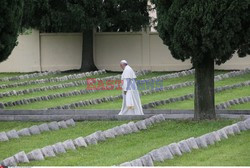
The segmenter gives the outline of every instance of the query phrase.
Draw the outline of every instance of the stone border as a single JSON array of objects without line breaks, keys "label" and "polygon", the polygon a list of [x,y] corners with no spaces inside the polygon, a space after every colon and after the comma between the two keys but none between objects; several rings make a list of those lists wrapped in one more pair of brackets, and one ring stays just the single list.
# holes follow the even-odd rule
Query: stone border
[{"label": "stone border", "polygon": [[[194,110],[158,110],[148,109],[144,111],[144,115],[118,115],[119,110],[0,110],[0,121],[45,121],[43,122],[52,121],[56,121],[67,120],[72,118],[76,121],[107,121],[128,120],[135,120],[144,119],[151,116],[159,114],[165,114],[167,119],[181,119],[179,120],[188,119],[193,119],[194,115]],[[238,118],[236,119],[246,118],[250,117],[250,110],[216,110],[217,117],[220,118]]]},{"label": "stone border", "polygon": [[[74,109],[78,107],[84,107],[84,106],[100,104],[105,102],[114,101],[120,99],[122,99],[122,93],[121,95],[115,96],[105,97],[97,99],[88,100],[84,101],[81,101],[73,103],[60,106],[53,107],[47,109]],[[159,89],[155,89],[143,91],[142,90],[141,95],[146,95],[163,91],[172,90],[184,87],[192,86],[194,85],[194,81],[189,81],[181,83],[180,83],[164,87],[165,88]],[[249,70],[248,68],[243,70],[230,72],[228,73],[215,76],[215,81],[218,81],[232,77],[243,75],[249,73],[250,73],[250,68]],[[193,72],[194,74],[194,70],[187,70],[189,71],[184,71],[171,74],[169,74],[157,77],[152,78],[153,81],[162,80],[168,79],[171,78],[179,77],[192,74]],[[182,99],[186,100],[190,99],[190,94],[186,95],[185,95],[178,98],[173,98],[169,101],[172,101],[172,99]],[[223,89],[222,86],[219,90],[219,92],[221,88],[221,91],[230,88],[226,88],[229,86],[225,86]],[[164,102],[158,101],[157,101],[157,104],[160,104]],[[151,102],[151,104],[152,104],[156,103],[156,102]],[[149,105],[144,105],[145,107]],[[238,87],[236,86],[231,86],[234,87]]]},{"label": "stone border", "polygon": [[46,72],[41,72],[29,74],[15,76],[9,77],[0,78],[0,80],[1,82],[6,81],[15,81],[20,80],[33,78],[45,76],[57,74],[59,74],[62,72],[60,71],[44,71]]},{"label": "stone border", "polygon": [[179,142],[170,144],[157,149],[155,149],[143,156],[137,159],[120,164],[120,166],[154,166],[153,162],[157,161],[158,162],[163,162],[166,160],[173,159],[175,155],[176,156],[181,156],[186,153],[190,153],[193,150],[201,149],[202,148],[206,148],[210,145],[213,145],[218,142],[222,140],[227,139],[231,136],[233,136],[238,134],[242,131],[250,130],[250,118],[246,120],[238,122],[235,124],[230,125],[216,131],[200,136],[196,138],[192,137],[188,139],[183,140]]},{"label": "stone border", "polygon": [[[147,109],[156,107],[157,106],[173,103],[183,101],[189,100],[194,98],[194,94],[192,92],[191,94],[187,94],[179,97],[170,98],[168,99],[151,102],[147,104],[142,105],[143,109]],[[237,83],[237,84],[223,86],[215,88],[215,93],[219,93],[227,90],[239,88],[243,87],[250,86],[250,81],[246,81],[246,82]],[[230,100],[230,102],[220,103],[222,104],[216,105],[217,110],[218,109],[226,109],[229,105],[233,105],[237,103],[237,99],[236,102],[231,102],[234,101],[234,100]],[[239,100],[244,103],[245,102],[249,102],[248,97],[246,98],[243,99],[245,100]],[[175,88],[175,87],[176,86],[172,87]]]},{"label": "stone border", "polygon": [[79,79],[85,77],[89,77],[87,76],[102,74],[107,72],[104,70],[97,70],[99,71],[94,71],[83,73],[74,74],[66,75],[61,77],[57,77],[41,79],[34,80],[22,82],[13,83],[9,84],[4,84],[0,85],[0,89],[10,88],[20,86],[25,86],[35,84],[39,84],[53,82],[60,82],[75,79]]},{"label": "stone border", "polygon": [[154,124],[165,121],[166,120],[164,115],[163,114],[159,114],[146,119],[135,122],[130,122],[127,124],[123,124],[119,126],[114,127],[104,131],[97,131],[91,134],[84,137],[79,137],[73,140],[71,139],[67,140],[63,142],[59,142],[52,145],[49,145],[41,149],[36,149],[32,151],[27,154],[23,151],[20,152],[14,155],[3,160],[0,164],[4,166],[15,166],[20,163],[29,163],[30,161],[37,160],[45,160],[46,157],[54,157],[59,154],[65,153],[69,150],[76,150],[76,148],[83,148],[87,147],[91,145],[95,145],[99,142],[105,141],[108,139],[113,138],[111,139],[118,137],[116,136],[126,135],[138,132],[147,129]]},{"label": "stone border", "polygon": [[65,128],[72,127],[70,126],[75,126],[75,122],[73,119],[69,119],[65,121],[64,120],[57,122],[45,123],[38,125],[34,125],[28,128],[24,128],[18,131],[14,130],[11,130],[7,132],[0,132],[0,142],[12,140],[10,139],[19,139],[20,137],[27,136],[35,135],[40,134],[43,132],[53,131]]},{"label": "stone border", "polygon": [[231,107],[232,106],[240,104],[249,103],[250,101],[250,96],[246,96],[248,97],[243,97],[230,100],[223,103],[221,103],[217,105],[216,104],[216,109],[221,109],[219,110],[226,109],[227,109]]}]

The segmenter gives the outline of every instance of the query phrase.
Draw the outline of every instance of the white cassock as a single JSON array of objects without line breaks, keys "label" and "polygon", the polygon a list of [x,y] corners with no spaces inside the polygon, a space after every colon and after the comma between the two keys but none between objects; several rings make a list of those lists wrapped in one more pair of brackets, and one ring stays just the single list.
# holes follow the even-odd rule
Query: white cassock
[{"label": "white cassock", "polygon": [[[120,115],[144,115],[142,108],[139,92],[138,93],[136,82],[136,76],[132,68],[128,65],[127,65],[124,70],[121,77],[121,80],[123,80],[123,84],[122,88],[123,90],[123,101],[121,110],[119,114]],[[124,91],[127,91],[125,96]]]}]

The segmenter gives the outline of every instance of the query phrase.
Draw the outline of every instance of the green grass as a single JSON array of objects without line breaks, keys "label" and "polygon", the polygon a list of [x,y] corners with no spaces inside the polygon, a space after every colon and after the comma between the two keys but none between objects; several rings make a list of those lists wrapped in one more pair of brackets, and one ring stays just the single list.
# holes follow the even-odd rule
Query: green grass
[{"label": "green grass", "polygon": [[6,84],[17,83],[26,81],[30,81],[35,80],[44,79],[56,77],[59,77],[67,75],[67,74],[62,73],[60,74],[52,74],[44,76],[36,77],[25,79],[16,80],[12,81],[0,81],[0,85]]},{"label": "green grass", "polygon": [[[146,104],[155,101],[166,99],[173,97],[177,97],[194,92],[194,90],[193,86],[189,87],[186,87],[174,90],[159,92],[161,93],[156,93],[149,95],[141,96],[141,100],[142,104]],[[246,87],[232,89],[225,91],[219,93],[215,95],[215,100],[216,104],[217,104],[239,97],[238,95],[242,96],[240,97],[249,96],[250,94],[250,86]],[[156,109],[193,109],[194,107],[193,99],[189,100],[180,102],[172,103],[169,104],[156,107]],[[111,106],[114,109],[120,109],[121,107],[122,100],[116,100],[118,101],[104,103],[92,106],[81,107],[77,109],[110,109]],[[224,79],[226,80],[216,82],[217,87],[225,85],[230,85],[241,82],[245,81],[250,78],[250,75],[244,75],[239,77],[235,77],[234,80],[230,79]],[[249,104],[246,108],[250,108]],[[176,79],[173,80],[177,80],[177,77]]]},{"label": "green grass", "polygon": [[[2,99],[2,102],[14,101],[26,98],[36,97],[40,96],[44,96],[52,94],[68,92],[76,90],[79,90],[86,89],[87,85],[83,85],[79,86],[60,89],[44,91],[40,92],[36,92],[23,95],[13,96],[8,97],[0,98],[1,101]],[[138,79],[146,79],[150,78],[154,76],[157,76],[162,75],[162,72],[153,72],[148,74],[147,74],[143,76],[138,77]],[[99,75],[88,77],[89,78],[98,78],[110,76],[117,75],[116,73],[109,73],[105,74]],[[18,89],[15,88],[15,90],[20,90],[20,88],[24,89],[29,89],[31,86],[31,89],[33,85],[28,85],[30,86],[18,87]],[[38,84],[41,86],[45,86],[56,85],[52,83],[47,83],[45,84]],[[61,82],[55,84],[67,83],[68,81],[66,82]],[[116,91],[116,95],[118,93],[120,93],[120,91]],[[75,81],[80,80],[78,79],[76,80],[72,80],[70,81]],[[167,83],[169,82],[164,82]],[[10,87],[9,89],[11,90]],[[86,79],[85,77],[84,79]],[[183,80],[185,80],[184,78]],[[37,85],[36,86],[37,88]],[[12,89],[13,91],[13,88]]]},{"label": "green grass", "polygon": [[[95,93],[83,95],[74,96],[63,98],[59,98],[52,100],[48,101],[44,101],[28,104],[30,105],[24,105],[13,107],[9,107],[6,109],[43,109],[77,102],[87,100],[98,98],[102,98],[108,96],[115,96],[121,94],[121,90],[107,90],[105,91],[100,91]],[[180,96],[194,92],[193,86],[187,87],[169,91],[165,91],[157,93],[150,95],[146,95],[141,97],[142,104],[146,104],[150,102]],[[42,96],[59,93],[70,92],[76,90],[86,89],[86,85],[74,87],[38,92],[23,95],[0,98],[1,102],[15,101],[21,99]],[[241,94],[245,96],[250,95],[248,90],[239,91],[238,89],[228,90],[229,94],[223,92],[216,95],[216,103],[224,102],[233,98]],[[121,109],[121,100],[116,100],[118,101],[104,103],[85,107],[81,107],[78,109],[110,109],[111,106],[113,110],[114,109]],[[240,76],[216,82],[215,85],[217,87],[226,85],[230,85],[241,82],[246,81],[250,79],[250,74]],[[156,108],[163,109],[193,109],[193,100],[188,101],[180,102],[162,106]],[[190,75],[184,77],[165,80],[163,82],[163,86],[168,86],[174,84],[181,83],[194,80],[194,75]],[[44,84],[24,86],[15,88],[9,88],[6,90],[17,90],[43,86],[47,86],[62,83],[66,83],[70,81],[66,81],[64,82],[48,83]],[[139,80],[143,79],[147,79],[152,77],[162,75],[167,73],[165,72],[152,72],[142,76],[138,77]],[[96,76],[93,76],[90,78],[99,77],[97,78],[115,75],[119,73],[109,73]],[[226,71],[216,71],[215,74],[216,75],[228,72]],[[81,78],[76,80],[82,80]]]},{"label": "green grass", "polygon": [[[81,148],[74,151],[69,151],[54,158],[48,158],[44,161],[38,161],[20,165],[21,166],[107,166],[118,165],[124,162],[133,160],[144,155],[154,149],[191,137],[195,137],[218,129],[235,122],[236,120],[196,121],[180,121],[172,120],[156,124],[147,130],[132,134],[118,137],[114,139],[110,139],[97,145],[90,146],[87,148]],[[197,166],[250,166],[249,156],[250,136],[249,131],[238,136],[232,137],[206,149],[196,150],[189,154],[185,154],[181,157],[176,157],[175,159],[161,163],[155,163],[159,166],[170,166],[179,165],[184,166],[188,165]],[[88,135],[98,130],[104,130],[129,122],[127,121],[86,121],[77,123],[76,127],[55,131],[47,132],[41,134],[0,143],[0,161],[21,151],[29,152],[35,149],[70,139]],[[121,94],[121,90],[113,90],[109,91],[100,91],[95,93],[65,98],[60,98],[48,101],[39,102],[26,105],[13,107],[7,109],[41,109],[63,105],[80,101],[117,95]],[[143,96],[141,96],[142,105],[157,100],[167,99],[171,97],[176,97],[191,93],[193,93],[193,87],[187,87]],[[250,86],[221,92],[215,98],[216,104],[236,98],[250,95]],[[1,102],[11,101],[28,98],[83,89],[87,86],[74,87],[51,91],[33,93],[21,96],[14,96],[0,99]],[[14,129],[18,130],[42,123],[40,122],[0,122],[0,132]],[[117,101],[88,106],[80,109],[121,109],[122,99]],[[193,100],[185,101],[157,107],[157,109],[193,109]],[[249,80],[250,74],[237,77],[226,79],[215,83],[215,87],[233,84]],[[165,80],[162,84],[165,86],[194,80],[194,74],[189,76]],[[1,92],[46,86],[69,82],[74,80],[59,82],[25,86],[14,88],[0,89]],[[141,77],[137,79],[147,79],[156,76],[166,74],[166,72],[153,72]],[[239,105],[230,107],[230,109],[250,109],[250,103]],[[120,74],[121,73],[109,73],[90,77],[103,77]],[[0,72],[0,78],[6,76],[16,76],[16,73],[4,74]],[[228,71],[215,71],[216,74],[226,73]]]},{"label": "green grass", "polygon": [[32,73],[34,72],[26,73],[12,72],[1,72],[0,74],[0,78],[11,77],[23,75]]},{"label": "green grass", "polygon": [[[99,91],[94,93],[82,95],[66,97],[64,98],[59,98],[52,100],[48,101],[44,101],[33,103],[26,105],[11,107],[5,108],[8,109],[41,109],[58,106],[59,105],[63,105],[80,101],[87,100],[109,96],[114,96],[119,95],[121,94],[121,90],[102,90],[104,91]],[[12,101],[21,99],[26,98],[41,96],[51,94],[67,92],[75,90],[78,90],[83,89],[87,86],[78,86],[80,87],[63,88],[65,89],[47,91],[43,92],[38,92],[30,94],[17,96],[14,99],[13,97],[3,98],[3,102]],[[192,76],[186,76],[188,77],[170,79],[163,82],[163,85],[166,86],[172,84],[183,82],[188,81],[186,80],[191,80]],[[173,91],[169,91],[171,92],[175,95],[182,95],[183,93],[184,92]],[[160,95],[154,95],[157,96],[159,100],[165,92],[161,92],[163,93],[157,93]],[[149,101],[151,96],[149,95],[144,98],[148,101]],[[144,76],[137,79],[145,79],[146,76],[147,78],[147,75]],[[186,88],[188,93],[189,92],[188,88]],[[32,95],[34,96],[29,96]]]},{"label": "green grass", "polygon": [[[57,131],[55,131],[45,132],[39,135],[35,135],[28,137],[22,137],[19,139],[13,139],[9,141],[5,142],[0,142],[0,149],[1,153],[0,156],[0,160],[1,160],[9,156],[11,156],[23,150],[27,152],[31,151],[37,148],[41,148],[58,142],[67,140],[68,139],[72,139],[77,138],[81,136],[86,136],[96,131],[108,129],[124,123],[124,121],[111,121],[113,122],[105,121],[101,121],[91,122],[85,121],[87,122],[77,122],[76,127],[70,127],[66,129],[61,129]],[[14,129],[19,130],[23,128],[26,128],[35,125],[41,124],[41,122],[0,122],[1,126],[0,128],[0,132]]]},{"label": "green grass", "polygon": [[[219,104],[236,98],[248,96],[250,95],[250,86],[248,86],[244,87],[235,89],[232,89],[215,94],[215,104]],[[190,100],[179,102],[167,104],[165,105],[157,106],[156,109],[193,109],[194,107],[193,99]],[[242,107],[243,105],[245,109],[250,109],[250,103],[248,104],[242,104]],[[236,106],[235,109],[237,108]],[[232,107],[234,107],[233,105]]]},{"label": "green grass", "polygon": [[[141,96],[141,100],[142,104],[146,104],[151,102],[154,101],[171,98],[172,97],[176,97],[181,96],[188,93],[193,92],[193,87],[185,87],[187,88],[182,88],[174,90],[164,91],[166,92],[160,92],[149,95]],[[110,109],[111,106],[113,110],[114,109],[120,109],[121,107],[122,100],[116,100],[116,101],[99,104],[92,106],[88,106],[77,108],[80,109]]]},{"label": "green grass", "polygon": [[250,80],[250,74],[246,74],[239,76],[225,79],[220,81],[215,82],[215,87],[221,86],[230,85],[237,83],[248,81]]},{"label": "green grass", "polygon": [[[60,84],[67,83],[71,82],[76,81],[84,80],[88,78],[101,78],[116,75],[120,74],[122,73],[114,72],[109,72],[107,73],[106,73],[98,75],[93,75],[91,76],[78,79],[68,80],[66,81],[52,82],[41,84],[33,84],[26,86],[20,86],[14,89],[19,90],[33,88],[47,86]],[[50,75],[39,77],[27,79],[20,80],[14,81],[0,81],[0,85],[7,84],[15,83],[19,83],[27,81],[31,81],[41,79],[45,79],[55,77],[60,77],[72,74],[72,73],[61,73],[61,74]],[[165,72],[152,72],[142,76],[138,77],[138,79],[139,79],[146,78],[144,79],[151,78],[157,76],[159,76],[165,74]],[[0,92],[4,92],[13,90],[13,88],[8,88],[4,89],[0,89]],[[77,73],[73,73],[74,74],[79,74]],[[5,76],[4,74],[3,76]],[[13,76],[15,76],[14,74]]]},{"label": "green grass", "polygon": [[[81,79],[77,79],[60,82],[54,82],[42,84],[34,84],[26,86],[20,86],[15,88],[14,89],[15,90],[20,90],[32,88],[47,86],[53,85],[66,83],[76,81],[83,80],[87,78],[83,78]],[[194,76],[193,75],[189,75],[184,77],[171,79],[164,81],[164,86],[167,85],[174,84],[178,83],[183,82],[194,80]],[[152,72],[145,75],[141,76],[140,75],[137,79],[141,80],[142,79],[147,79],[171,73],[175,73],[173,72]],[[112,72],[107,72],[109,73],[98,75],[96,75],[88,77],[89,78],[99,78],[116,75],[120,74],[122,73]],[[62,73],[64,74],[49,75],[51,76],[38,77],[46,79],[44,78],[56,77],[68,75],[71,73]],[[4,92],[13,90],[12,88],[8,88],[4,89],[0,89],[0,92]],[[215,72],[216,76],[217,74],[226,73],[223,71],[217,71]],[[34,78],[30,79],[25,79],[21,81],[27,81],[34,80]],[[10,83],[15,83],[20,81],[10,81]],[[0,74],[1,76],[1,72]]]},{"label": "green grass", "polygon": [[35,88],[39,87],[48,86],[62,84],[71,82],[76,81],[85,80],[87,78],[99,78],[115,75],[117,75],[117,73],[104,73],[106,74],[96,75],[91,76],[78,79],[74,79],[65,81],[51,82],[44,83],[40,84],[32,84],[25,86],[19,86],[14,88],[10,88],[0,89],[0,92],[5,92],[14,90],[19,91],[17,90],[22,90],[31,88]]},{"label": "green grass", "polygon": [[[40,92],[36,92],[23,95],[13,96],[1,98],[0,99],[3,102],[13,101],[22,99],[27,98],[42,96],[44,96],[52,94],[68,92],[76,90],[79,90],[86,89],[87,85],[83,85],[79,86],[60,89],[44,91]],[[160,73],[152,72],[154,73],[150,73],[143,76],[141,76],[137,79],[145,79],[153,77],[151,76],[155,76],[162,75],[162,73],[158,72]],[[107,74],[102,74],[102,75],[87,77],[90,78],[99,78],[108,76],[117,75],[116,73],[109,73]],[[56,85],[52,83],[48,83],[46,84],[40,84],[41,86],[45,86]],[[25,86],[26,90],[27,89],[31,86],[29,85],[30,86]],[[120,91],[116,91],[116,93],[120,93]],[[62,83],[66,83],[64,82],[59,82]],[[166,82],[164,83],[169,83],[167,82]],[[183,80],[185,80],[184,78]],[[71,81],[73,81],[72,79]],[[19,88],[18,90],[20,90]]]},{"label": "green grass", "polygon": [[249,110],[250,108],[250,102],[248,103],[246,103],[232,106],[228,109],[232,110]]},{"label": "green grass", "polygon": [[231,136],[229,139],[219,142],[212,146],[210,146],[206,149],[201,149],[192,151],[191,153],[185,154],[184,155],[180,157],[176,157],[172,160],[168,160],[162,163],[158,162],[154,164],[157,166],[250,166],[250,158],[249,160],[250,155],[249,150],[250,152],[250,131],[246,131],[248,132],[243,132],[239,135],[235,136]]},{"label": "green grass", "polygon": [[[114,139],[110,139],[97,145],[90,146],[87,148],[80,148],[75,151],[70,151],[65,154],[62,154],[54,158],[48,158],[44,161],[37,161],[27,164],[23,164],[20,166],[106,166],[117,165],[121,163],[135,159],[159,147],[191,137],[196,137],[209,132],[216,130],[230,124],[236,121],[230,120],[204,121],[200,122],[190,121],[174,121],[172,120],[159,123],[151,127],[147,130],[132,134],[118,137]],[[0,159],[7,157],[19,151],[23,150],[26,152],[42,147],[46,145],[50,145],[56,142],[89,134],[95,130],[101,129],[105,129],[108,127],[114,126],[122,122],[84,122],[80,123],[77,123],[77,127],[59,131],[56,132],[43,134],[11,141],[0,145],[0,151],[2,151]]]}]

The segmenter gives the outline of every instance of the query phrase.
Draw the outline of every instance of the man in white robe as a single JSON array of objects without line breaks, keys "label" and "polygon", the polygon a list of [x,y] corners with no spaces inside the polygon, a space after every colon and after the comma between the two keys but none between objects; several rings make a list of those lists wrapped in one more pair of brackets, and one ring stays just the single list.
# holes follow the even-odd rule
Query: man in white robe
[{"label": "man in white robe", "polygon": [[122,88],[123,92],[123,102],[121,110],[119,114],[120,115],[144,115],[142,108],[139,92],[138,93],[136,82],[136,77],[135,73],[131,67],[128,64],[126,60],[122,60],[120,63],[121,68],[123,69],[123,73],[122,74],[121,79],[123,82]]}]

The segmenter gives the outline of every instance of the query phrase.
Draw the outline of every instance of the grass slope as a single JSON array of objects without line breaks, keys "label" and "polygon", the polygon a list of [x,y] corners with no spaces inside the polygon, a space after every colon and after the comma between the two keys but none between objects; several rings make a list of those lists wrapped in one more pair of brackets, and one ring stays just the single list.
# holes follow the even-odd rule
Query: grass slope
[{"label": "grass slope", "polygon": [[[132,134],[118,137],[114,139],[110,139],[97,145],[90,146],[87,148],[81,148],[74,151],[69,151],[68,153],[60,155],[54,158],[48,158],[44,161],[38,161],[27,164],[23,164],[22,166],[93,166],[106,166],[117,165],[126,161],[129,161],[144,155],[152,150],[176,141],[179,141],[193,136],[197,136],[216,130],[230,124],[236,121],[230,120],[204,121],[200,122],[190,121],[174,121],[172,120],[159,123],[151,127],[147,130]],[[0,144],[0,150],[2,152],[0,160],[22,150],[26,152],[60,141],[81,136],[87,135],[99,129],[104,130],[104,129],[123,123],[121,122],[78,122],[76,128],[71,128],[54,132],[37,135],[30,137],[22,138],[18,140],[13,140],[6,143],[6,142]]]},{"label": "grass slope", "polygon": [[233,106],[228,109],[235,110],[249,110],[250,108],[250,102],[248,103],[242,104]]},{"label": "grass slope", "polygon": [[[70,127],[66,129],[61,129],[57,131],[55,131],[45,132],[39,135],[28,136],[26,137],[22,137],[19,139],[11,139],[10,141],[4,142],[0,142],[0,149],[1,153],[0,156],[0,160],[1,160],[9,156],[11,156],[23,150],[27,152],[31,151],[37,148],[41,148],[58,142],[67,140],[68,139],[72,139],[77,138],[81,136],[86,136],[96,131],[108,129],[124,123],[124,121],[112,121],[114,122],[104,121],[89,122],[85,121],[87,122],[77,122],[77,123],[76,127]],[[31,126],[40,124],[40,122],[0,122],[1,126],[0,128],[0,132],[14,129],[19,130],[23,128],[26,128]]]},{"label": "grass slope", "polygon": [[239,135],[235,136],[230,136],[229,139],[219,142],[212,146],[210,146],[206,149],[201,149],[193,151],[180,157],[176,157],[172,160],[168,160],[162,163],[157,163],[154,165],[159,166],[250,166],[250,140],[249,142],[250,136],[250,131],[246,131],[248,132],[243,132]]},{"label": "grass slope", "polygon": [[[224,91],[220,93],[215,94],[215,104],[219,104],[236,98],[248,96],[250,95],[250,86],[246,86],[248,87],[244,87],[231,90]],[[191,100],[190,100],[179,102],[168,104],[156,107],[156,109],[193,109],[194,107],[193,99]],[[242,104],[243,107],[247,109],[250,109],[250,108],[249,104]],[[235,108],[238,108],[233,106],[232,108],[237,109]]]},{"label": "grass slope", "polygon": [[[168,99],[168,98],[181,96],[186,94],[193,93],[194,91],[193,85],[192,87],[186,87],[174,90],[159,92],[161,93],[156,93],[149,95],[141,96],[141,100],[142,104],[150,103],[150,102],[164,99]],[[250,87],[248,86],[249,87],[244,87],[225,91],[216,94],[215,97],[216,104],[220,103],[239,97],[249,96],[250,94]],[[193,99],[185,101],[173,103],[156,107],[156,109],[193,109],[194,106]],[[111,106],[114,109],[120,109],[121,107],[122,100],[116,100],[118,101],[104,103],[93,106],[80,107],[79,109],[110,109]],[[215,83],[216,87],[235,84],[237,83],[246,81],[250,79],[250,74],[232,78],[219,81]],[[178,80],[183,80],[183,78],[177,78],[172,80],[176,81],[175,82],[179,83]],[[250,107],[249,105],[245,105],[244,107],[249,109]],[[189,76],[185,79],[187,80],[191,78],[191,76]],[[170,78],[169,83],[171,80]]]}]

